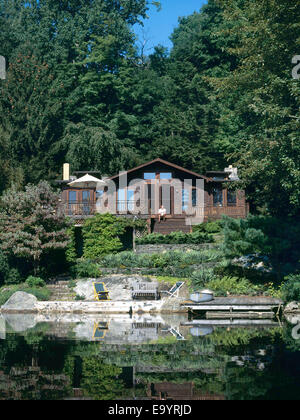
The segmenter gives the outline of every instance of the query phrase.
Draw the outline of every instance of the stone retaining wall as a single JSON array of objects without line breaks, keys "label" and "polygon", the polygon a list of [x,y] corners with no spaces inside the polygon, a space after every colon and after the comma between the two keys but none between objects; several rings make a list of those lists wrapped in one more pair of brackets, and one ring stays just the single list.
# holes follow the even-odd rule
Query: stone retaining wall
[{"label": "stone retaining wall", "polygon": [[[57,302],[53,301],[41,302],[36,302],[32,308],[24,310],[24,313],[53,313],[60,314],[64,313],[77,314],[126,314],[133,313],[131,314],[146,313],[184,313],[188,311],[184,308],[181,308],[180,303],[181,302],[174,298],[172,299],[165,299],[158,301],[132,301],[124,302],[120,301],[92,302]],[[2,308],[2,313],[15,313],[22,312],[22,310],[15,307],[8,307],[6,308]]]},{"label": "stone retaining wall", "polygon": [[200,251],[206,249],[211,249],[216,247],[216,244],[212,243],[207,243],[203,244],[152,244],[140,245],[136,245],[136,253],[139,254],[151,254],[172,251],[192,251],[190,250]]},{"label": "stone retaining wall", "polygon": [[181,307],[181,302],[186,300],[188,290],[181,290],[180,297],[164,298],[157,301],[138,301],[129,299],[125,300],[95,301],[38,301],[35,296],[30,295],[24,292],[16,292],[1,308],[0,312],[13,314],[24,313],[40,313],[49,314],[53,313],[60,314],[122,314],[157,313],[180,313],[187,312],[186,308]]},{"label": "stone retaining wall", "polygon": [[[157,276],[166,275],[164,269],[164,274],[162,274],[162,268],[158,267],[154,268],[137,267],[119,268],[121,267],[113,268],[101,267],[99,268],[105,279],[110,275],[127,275],[129,278],[129,272],[131,275]],[[197,271],[205,268],[213,268],[219,263],[215,262],[207,262],[200,264],[194,264],[187,267],[193,271]]]}]

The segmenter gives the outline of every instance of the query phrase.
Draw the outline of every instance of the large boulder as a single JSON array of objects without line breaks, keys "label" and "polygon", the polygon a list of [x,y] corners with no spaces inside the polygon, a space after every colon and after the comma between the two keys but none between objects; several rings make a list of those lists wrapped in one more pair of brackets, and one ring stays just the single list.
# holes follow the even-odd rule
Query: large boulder
[{"label": "large boulder", "polygon": [[20,292],[15,292],[1,308],[2,312],[34,312],[36,309],[36,305],[38,301],[36,297],[27,293],[18,291]]}]

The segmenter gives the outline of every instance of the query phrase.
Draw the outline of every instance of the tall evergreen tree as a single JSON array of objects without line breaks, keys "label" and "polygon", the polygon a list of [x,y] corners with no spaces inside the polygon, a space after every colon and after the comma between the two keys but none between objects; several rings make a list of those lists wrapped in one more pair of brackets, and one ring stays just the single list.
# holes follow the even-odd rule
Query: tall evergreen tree
[{"label": "tall evergreen tree", "polygon": [[[131,27],[147,14],[148,0],[67,0],[53,2],[49,0],[7,0],[0,3],[0,54],[5,56],[9,65],[7,81],[1,81],[0,114],[0,125],[5,129],[12,158],[20,163],[25,175],[25,181],[37,182],[41,177],[50,179],[59,175],[61,163],[65,158],[69,148],[69,124],[83,124],[94,129],[109,131],[108,124],[111,106],[115,106],[113,87],[119,64],[130,52],[134,43]],[[101,50],[101,54],[97,57],[96,44]]]},{"label": "tall evergreen tree", "polygon": [[224,10],[224,18],[233,24],[232,32],[239,36],[230,52],[237,57],[239,64],[237,69],[224,78],[213,80],[213,84],[221,93],[220,101],[229,96],[233,105],[230,112],[223,116],[225,122],[234,119],[237,123],[236,129],[232,131],[232,138],[235,145],[232,155],[242,170],[243,179],[248,191],[248,195],[253,203],[271,213],[284,215],[299,213],[300,205],[300,145],[299,138],[300,116],[299,112],[300,100],[299,80],[292,80],[292,57],[299,53],[300,3],[287,0],[219,0]]}]

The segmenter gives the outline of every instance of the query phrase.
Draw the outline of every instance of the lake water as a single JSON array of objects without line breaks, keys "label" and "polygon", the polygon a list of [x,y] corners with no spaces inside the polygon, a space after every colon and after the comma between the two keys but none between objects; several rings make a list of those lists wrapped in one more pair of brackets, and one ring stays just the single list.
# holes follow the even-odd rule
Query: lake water
[{"label": "lake water", "polygon": [[258,324],[253,326],[239,325],[205,325],[206,321],[195,321],[189,324],[186,316],[139,316],[131,318],[126,316],[102,317],[64,316],[60,317],[31,315],[8,315],[4,318],[0,316],[0,399],[91,399],[96,400],[137,399],[166,399],[181,400],[185,399],[242,400],[300,400],[300,341],[292,337],[293,324],[266,321],[271,325]]}]

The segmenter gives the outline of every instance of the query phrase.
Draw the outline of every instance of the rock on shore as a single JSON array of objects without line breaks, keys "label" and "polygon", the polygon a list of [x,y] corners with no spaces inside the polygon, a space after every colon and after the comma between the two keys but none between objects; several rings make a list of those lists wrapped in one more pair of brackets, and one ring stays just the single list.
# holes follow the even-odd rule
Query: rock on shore
[{"label": "rock on shore", "polygon": [[1,308],[3,312],[7,311],[14,312],[12,311],[19,312],[26,312],[35,311],[38,301],[36,297],[27,293],[19,291],[15,293],[8,299],[8,300]]}]

